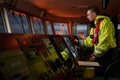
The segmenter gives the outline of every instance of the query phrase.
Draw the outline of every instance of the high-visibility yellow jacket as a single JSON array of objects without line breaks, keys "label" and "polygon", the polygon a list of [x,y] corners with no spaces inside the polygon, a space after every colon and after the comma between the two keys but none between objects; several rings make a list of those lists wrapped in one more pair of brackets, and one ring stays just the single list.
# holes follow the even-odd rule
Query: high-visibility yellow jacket
[{"label": "high-visibility yellow jacket", "polygon": [[[91,47],[94,46],[94,50],[93,54],[97,57],[99,58],[103,56],[110,48],[115,48],[116,46],[115,30],[115,28],[112,22],[109,17],[100,15],[98,15],[95,20],[94,23],[96,25],[99,19],[103,18],[102,22],[100,24],[100,29],[99,27],[100,30],[98,34],[98,39],[97,43],[93,44],[92,43],[92,39],[89,35],[86,39],[82,40],[79,40],[80,47],[81,46]],[[91,28],[90,33],[90,35],[94,35],[93,32],[94,30],[95,32],[95,28]]]}]

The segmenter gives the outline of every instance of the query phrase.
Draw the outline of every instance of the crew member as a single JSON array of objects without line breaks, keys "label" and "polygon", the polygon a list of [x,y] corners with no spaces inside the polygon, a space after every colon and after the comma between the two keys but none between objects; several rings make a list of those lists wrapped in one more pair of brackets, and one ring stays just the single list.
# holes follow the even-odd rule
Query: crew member
[{"label": "crew member", "polygon": [[101,72],[104,72],[105,68],[113,61],[112,56],[114,52],[113,52],[116,47],[115,29],[114,25],[109,17],[104,15],[100,15],[99,12],[98,8],[94,6],[95,7],[90,7],[87,11],[87,18],[92,24],[89,36],[88,36],[83,40],[75,40],[78,44],[79,42],[79,46],[85,47],[83,46],[89,47],[93,47],[94,45],[94,50],[92,54],[91,52],[90,59],[88,60],[93,61],[97,61],[101,64],[103,69],[102,68]]}]

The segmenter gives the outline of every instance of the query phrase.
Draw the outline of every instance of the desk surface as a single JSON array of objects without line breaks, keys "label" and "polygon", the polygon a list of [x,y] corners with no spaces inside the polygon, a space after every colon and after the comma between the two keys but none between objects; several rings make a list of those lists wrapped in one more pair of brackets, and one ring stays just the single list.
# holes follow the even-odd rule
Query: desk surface
[{"label": "desk surface", "polygon": [[78,61],[78,65],[81,66],[87,66],[85,67],[89,66],[96,67],[97,66],[101,66],[98,62],[94,62],[84,61]]}]

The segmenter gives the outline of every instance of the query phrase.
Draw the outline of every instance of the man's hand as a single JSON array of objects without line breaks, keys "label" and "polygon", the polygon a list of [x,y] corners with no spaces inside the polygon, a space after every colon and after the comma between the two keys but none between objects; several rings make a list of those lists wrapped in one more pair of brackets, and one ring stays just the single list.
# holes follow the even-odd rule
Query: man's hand
[{"label": "man's hand", "polygon": [[78,39],[74,39],[73,42],[74,44],[79,45],[78,43]]},{"label": "man's hand", "polygon": [[79,32],[79,34],[80,38],[84,40],[85,38],[85,36],[83,32]]},{"label": "man's hand", "polygon": [[78,39],[74,39],[74,42],[78,44]]},{"label": "man's hand", "polygon": [[90,56],[90,59],[89,60],[93,62],[94,60],[95,62],[96,58],[92,53]]}]

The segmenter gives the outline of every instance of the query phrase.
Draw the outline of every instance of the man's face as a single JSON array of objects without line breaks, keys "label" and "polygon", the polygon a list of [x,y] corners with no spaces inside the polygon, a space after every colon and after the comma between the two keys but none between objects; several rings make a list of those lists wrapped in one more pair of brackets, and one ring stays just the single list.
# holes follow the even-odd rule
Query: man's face
[{"label": "man's face", "polygon": [[93,20],[94,22],[94,20],[96,16],[97,15],[93,12],[89,10],[87,12],[87,19],[92,22]]}]

